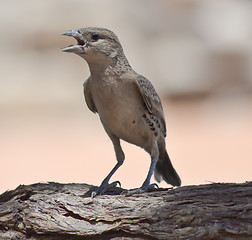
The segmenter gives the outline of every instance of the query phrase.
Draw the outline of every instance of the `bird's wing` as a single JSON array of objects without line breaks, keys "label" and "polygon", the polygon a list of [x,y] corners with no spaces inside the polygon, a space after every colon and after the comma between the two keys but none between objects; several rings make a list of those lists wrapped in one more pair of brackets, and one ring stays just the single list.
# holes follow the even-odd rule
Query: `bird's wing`
[{"label": "bird's wing", "polygon": [[166,125],[165,121],[164,116],[162,105],[159,97],[150,81],[144,77],[140,75],[138,75],[136,83],[147,108],[150,113],[151,114],[152,114],[159,117],[159,118],[162,123],[164,130],[164,136],[166,136]]},{"label": "bird's wing", "polygon": [[91,77],[89,77],[84,83],[83,85],[84,89],[84,95],[86,103],[88,107],[91,111],[95,113],[98,112],[97,110],[94,102],[92,96],[90,89],[90,83]]}]

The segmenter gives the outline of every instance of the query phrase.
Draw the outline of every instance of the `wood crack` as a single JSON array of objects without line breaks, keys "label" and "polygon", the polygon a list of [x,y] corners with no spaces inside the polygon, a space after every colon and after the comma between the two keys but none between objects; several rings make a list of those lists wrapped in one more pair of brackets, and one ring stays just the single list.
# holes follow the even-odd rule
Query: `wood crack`
[{"label": "wood crack", "polygon": [[44,239],[48,240],[105,239],[119,240],[120,238],[141,240],[145,239],[198,240],[221,239],[225,240],[236,239],[252,239],[252,181],[241,184],[228,183],[224,184],[211,184],[196,186],[187,186],[174,189],[167,189],[130,196],[108,195],[98,196],[94,199],[81,197],[84,193],[89,191],[92,186],[85,184],[62,184],[56,183],[26,185],[0,195],[0,239],[18,239],[23,240],[29,238],[36,240]]}]

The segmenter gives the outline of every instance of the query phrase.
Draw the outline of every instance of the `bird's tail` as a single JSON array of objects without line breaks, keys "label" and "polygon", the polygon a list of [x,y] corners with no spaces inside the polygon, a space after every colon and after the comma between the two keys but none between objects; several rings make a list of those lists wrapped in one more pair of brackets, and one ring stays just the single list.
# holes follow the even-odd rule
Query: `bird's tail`
[{"label": "bird's tail", "polygon": [[154,176],[156,180],[156,181],[160,182],[162,179],[169,184],[173,185],[174,186],[180,186],[181,184],[181,180],[173,166],[170,159],[168,154],[166,150],[165,150],[161,152],[161,153],[158,161],[154,172]]}]

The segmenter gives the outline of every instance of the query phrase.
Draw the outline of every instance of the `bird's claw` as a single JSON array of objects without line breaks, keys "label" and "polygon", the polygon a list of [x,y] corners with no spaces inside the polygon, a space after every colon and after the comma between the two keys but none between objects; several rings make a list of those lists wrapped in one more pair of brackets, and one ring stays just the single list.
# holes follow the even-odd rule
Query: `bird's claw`
[{"label": "bird's claw", "polygon": [[95,196],[100,194],[100,195],[104,193],[110,188],[116,187],[118,184],[121,188],[121,183],[119,181],[115,181],[109,184],[110,183],[103,183],[98,187],[91,192],[91,198],[94,198]]},{"label": "bird's claw", "polygon": [[148,191],[149,190],[153,190],[159,188],[157,184],[155,183],[148,185],[147,187],[143,186],[139,188],[127,190],[124,190],[121,194],[121,195],[130,196],[134,195],[135,194],[140,194]]},{"label": "bird's claw", "polygon": [[108,189],[109,188],[116,187],[117,185],[118,184],[121,189],[121,185],[120,181],[115,181],[110,184],[109,185]]},{"label": "bird's claw", "polygon": [[91,198],[93,198],[98,194],[94,191],[92,191],[91,194]]},{"label": "bird's claw", "polygon": [[148,190],[154,190],[159,188],[158,184],[154,183],[152,184],[150,184],[147,189]]}]

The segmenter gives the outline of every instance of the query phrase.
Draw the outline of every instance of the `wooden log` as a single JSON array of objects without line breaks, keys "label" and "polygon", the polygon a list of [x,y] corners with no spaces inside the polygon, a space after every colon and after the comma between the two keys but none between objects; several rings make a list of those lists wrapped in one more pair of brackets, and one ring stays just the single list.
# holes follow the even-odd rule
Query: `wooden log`
[{"label": "wooden log", "polygon": [[156,191],[130,196],[120,195],[122,188],[115,188],[106,195],[98,196],[94,198],[89,197],[91,185],[79,184],[40,183],[26,186],[22,185],[12,191],[8,191],[0,195],[0,239],[20,240],[24,239],[37,240],[43,239],[51,240],[66,239],[70,240],[81,239],[111,239],[115,240],[124,239],[172,239],[199,240],[220,239],[224,240],[237,239],[252,239],[252,181],[240,184],[232,183],[221,183],[193,186],[186,186],[174,189],[160,189]]}]

